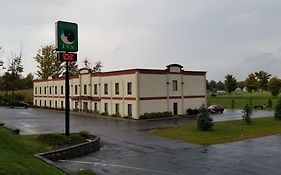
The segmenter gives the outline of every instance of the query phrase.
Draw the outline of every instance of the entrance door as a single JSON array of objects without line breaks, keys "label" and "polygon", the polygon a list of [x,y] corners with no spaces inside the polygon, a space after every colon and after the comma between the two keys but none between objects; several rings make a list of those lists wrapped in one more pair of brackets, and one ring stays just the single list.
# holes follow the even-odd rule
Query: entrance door
[{"label": "entrance door", "polygon": [[83,112],[88,112],[88,102],[83,102]]},{"label": "entrance door", "polygon": [[174,114],[172,115],[178,115],[178,103],[173,103],[173,110]]}]

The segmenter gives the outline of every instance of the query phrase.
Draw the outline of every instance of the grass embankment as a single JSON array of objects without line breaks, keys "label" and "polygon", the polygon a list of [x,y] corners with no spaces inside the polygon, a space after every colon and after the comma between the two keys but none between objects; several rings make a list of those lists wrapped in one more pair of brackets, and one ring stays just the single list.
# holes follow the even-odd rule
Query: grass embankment
[{"label": "grass embankment", "polygon": [[155,129],[148,132],[156,135],[173,139],[175,139],[192,143],[205,145],[223,143],[236,141],[243,140],[251,138],[255,138],[263,136],[266,136],[274,134],[281,133],[281,120],[276,120],[272,117],[253,119],[251,126],[246,124],[242,120],[232,121],[215,122],[215,126],[213,131],[199,131],[197,128],[196,123],[177,127],[175,128]]},{"label": "grass embankment", "polygon": [[[39,175],[59,175],[64,173],[54,167],[49,165],[38,159],[33,156],[36,153],[49,151],[82,142],[87,138],[93,139],[93,137],[86,132],[81,132],[78,134],[71,134],[68,138],[64,135],[58,133],[54,134],[38,135],[33,135],[23,136],[14,134],[10,131],[0,126],[0,175]],[[89,170],[85,170],[83,171],[79,171],[75,174],[80,175],[94,175],[96,174]]]},{"label": "grass embankment", "polygon": [[232,100],[234,100],[234,109],[243,109],[243,108],[245,105],[250,103],[250,99],[252,99],[252,104],[253,106],[258,105],[268,104],[268,99],[271,99],[274,107],[278,100],[278,97],[272,97],[272,95],[268,92],[257,92],[252,94],[248,93],[235,94],[225,95],[219,95],[215,97],[208,95],[208,105],[217,104],[219,104],[223,106],[227,109],[231,109],[232,107]]},{"label": "grass embankment", "polygon": [[[31,144],[28,140],[22,136],[13,134],[12,132],[4,128],[0,127],[0,175],[27,175],[25,174],[34,175],[59,175],[63,173],[54,167],[50,166],[34,157],[33,154],[39,150],[45,150],[45,147],[41,145],[37,142]],[[30,144],[24,144],[29,142]]]}]

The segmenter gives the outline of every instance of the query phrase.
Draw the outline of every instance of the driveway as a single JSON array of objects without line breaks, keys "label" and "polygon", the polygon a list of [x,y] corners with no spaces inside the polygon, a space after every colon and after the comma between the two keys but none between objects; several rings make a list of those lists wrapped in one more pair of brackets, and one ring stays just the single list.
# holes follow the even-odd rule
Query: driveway
[{"label": "driveway", "polygon": [[[205,147],[188,143],[158,137],[146,134],[143,130],[149,128],[175,126],[179,124],[194,122],[190,119],[185,119],[154,121],[131,121],[108,118],[104,118],[78,114],[71,114],[71,132],[77,132],[82,130],[86,130],[102,138],[102,150],[84,157],[68,160],[62,160],[55,164],[71,172],[80,169],[92,169],[101,175],[109,174],[120,175],[128,174],[141,175],[155,175],[168,174],[172,175],[191,174],[275,174],[280,174],[281,170],[279,169],[281,153],[280,149],[281,143],[281,136],[277,135],[244,141],[232,143],[216,145]],[[57,131],[62,133],[64,129],[64,113],[59,111],[53,111],[38,109],[16,109],[0,108],[0,120],[6,124],[20,129],[23,134],[31,134]],[[237,119],[242,117],[240,111],[227,111],[222,115],[214,115],[214,120],[219,120],[232,118]],[[259,117],[265,113],[257,112],[256,117]]]}]

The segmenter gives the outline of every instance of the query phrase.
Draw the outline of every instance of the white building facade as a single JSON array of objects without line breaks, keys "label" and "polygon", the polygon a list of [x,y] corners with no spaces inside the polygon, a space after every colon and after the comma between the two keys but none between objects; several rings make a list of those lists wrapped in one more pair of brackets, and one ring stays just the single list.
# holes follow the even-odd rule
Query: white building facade
[{"label": "white building facade", "polygon": [[[81,69],[79,75],[70,77],[70,110],[76,111],[93,112],[104,114],[137,119],[145,113],[160,112],[170,111],[174,115],[185,115],[187,109],[199,108],[203,103],[206,104],[206,72],[202,71],[184,71],[182,66],[177,64],[167,65],[167,69],[160,70],[156,69],[133,69],[107,72],[93,73],[88,69]],[[40,107],[62,109],[65,107],[65,83],[64,78],[50,78],[47,80],[34,80],[34,105]]]}]

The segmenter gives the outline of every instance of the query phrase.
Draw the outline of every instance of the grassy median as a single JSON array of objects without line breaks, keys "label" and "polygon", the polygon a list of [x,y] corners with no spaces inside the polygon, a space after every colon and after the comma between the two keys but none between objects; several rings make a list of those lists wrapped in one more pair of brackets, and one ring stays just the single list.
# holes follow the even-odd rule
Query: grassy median
[{"label": "grassy median", "polygon": [[201,131],[197,130],[196,123],[180,126],[175,128],[155,129],[148,132],[159,136],[188,142],[196,144],[208,145],[212,144],[216,144],[230,142],[238,141],[253,138],[281,133],[281,120],[276,120],[272,117],[267,117],[265,118],[261,118],[253,119],[252,125],[248,125],[241,120],[231,121],[215,122],[215,126],[213,131]]}]

